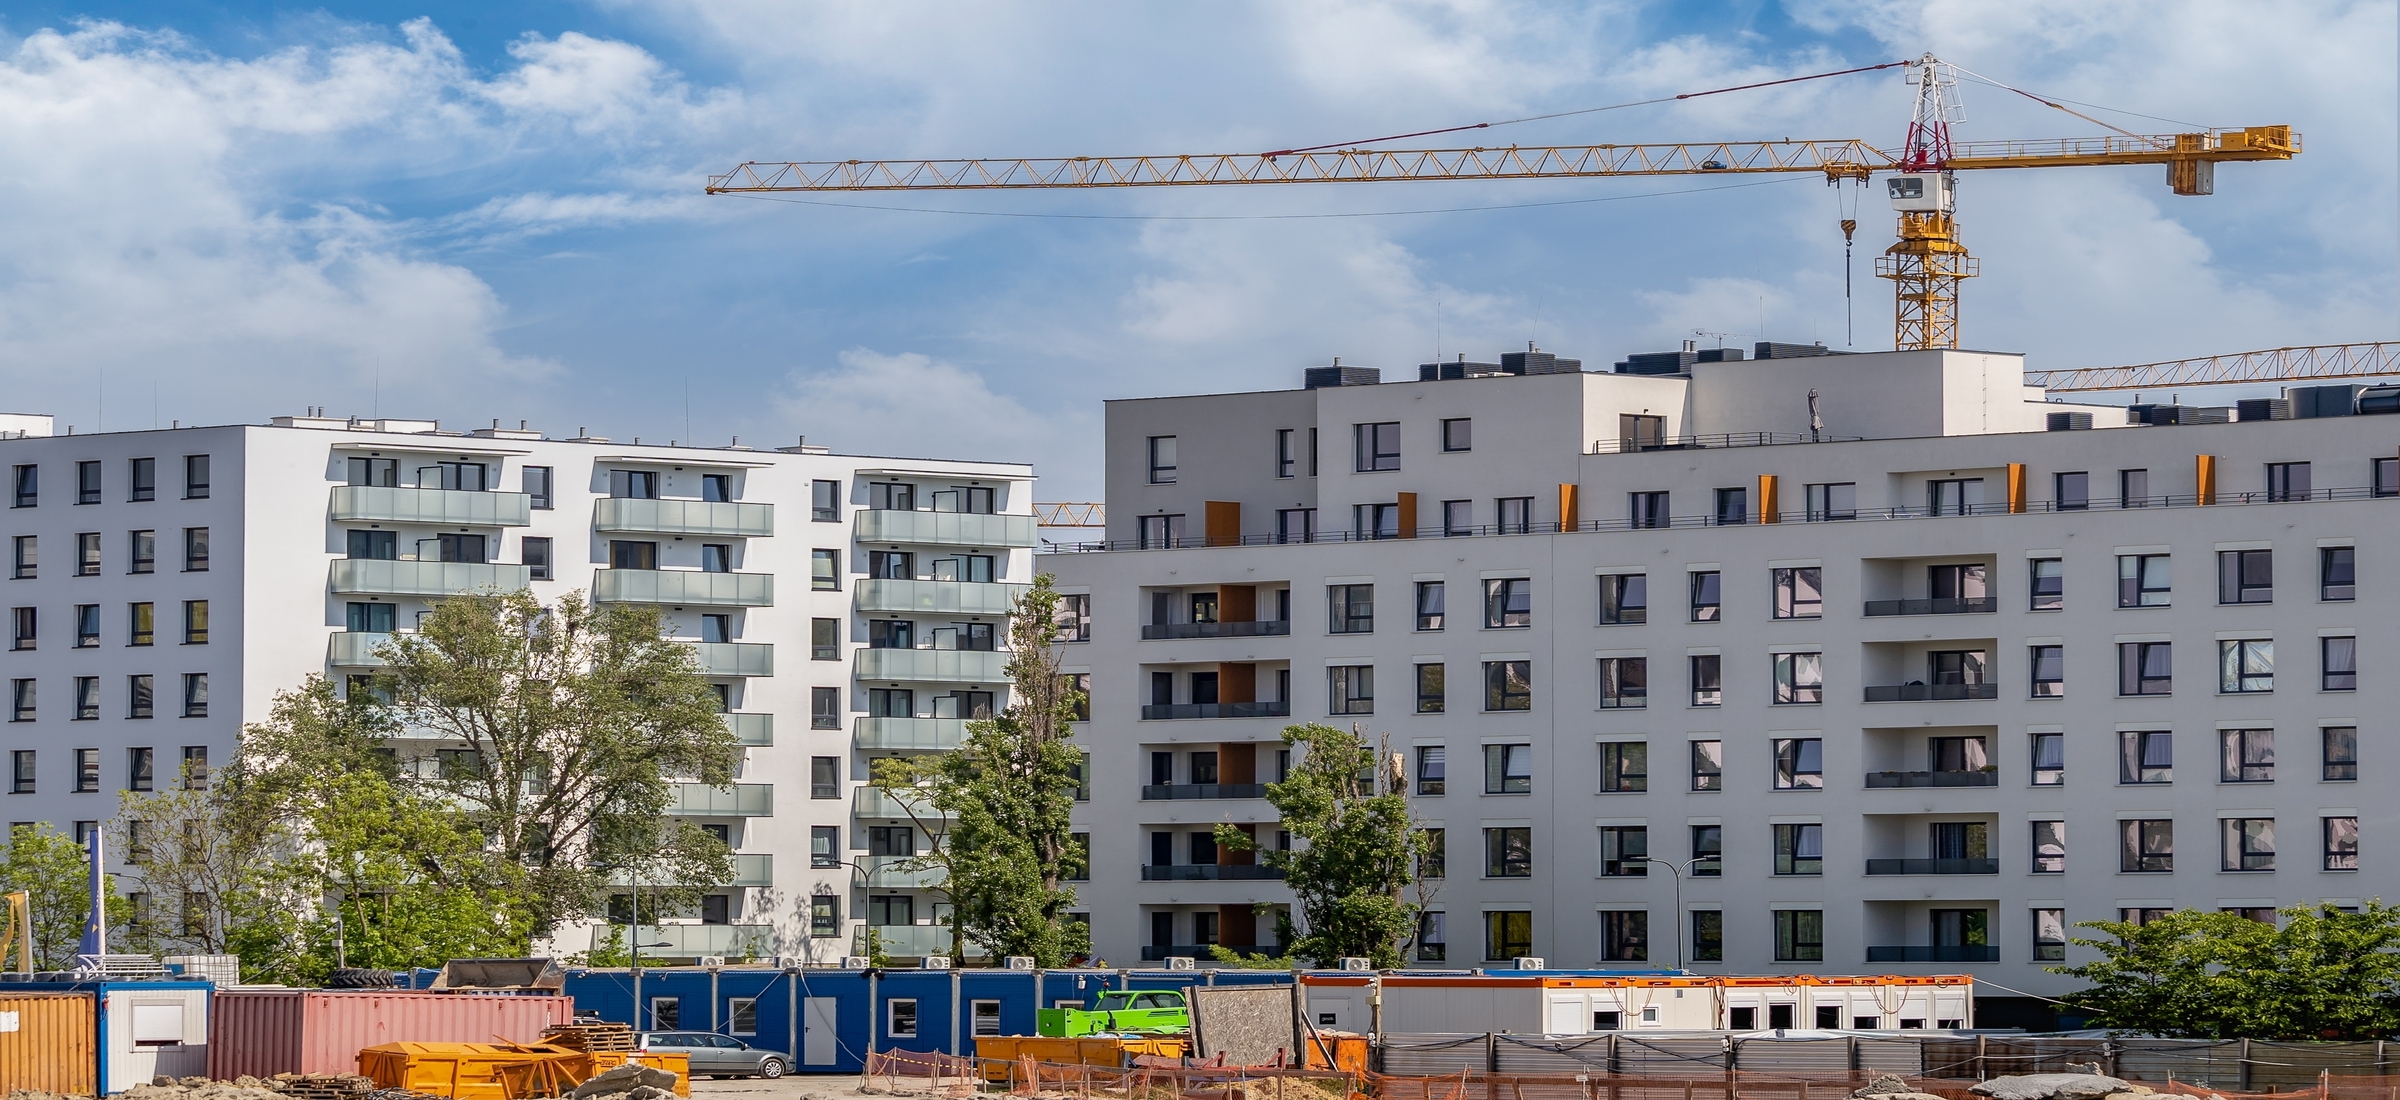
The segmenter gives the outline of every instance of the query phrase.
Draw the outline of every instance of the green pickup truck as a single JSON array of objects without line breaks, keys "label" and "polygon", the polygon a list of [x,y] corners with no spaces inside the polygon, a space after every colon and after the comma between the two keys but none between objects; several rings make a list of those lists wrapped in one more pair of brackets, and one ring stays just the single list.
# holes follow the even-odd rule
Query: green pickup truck
[{"label": "green pickup truck", "polygon": [[1076,1037],[1100,1034],[1189,1034],[1191,1027],[1188,1003],[1183,993],[1168,991],[1113,991],[1102,993],[1094,1009],[1041,1009],[1037,1011],[1037,1035],[1048,1037]]}]

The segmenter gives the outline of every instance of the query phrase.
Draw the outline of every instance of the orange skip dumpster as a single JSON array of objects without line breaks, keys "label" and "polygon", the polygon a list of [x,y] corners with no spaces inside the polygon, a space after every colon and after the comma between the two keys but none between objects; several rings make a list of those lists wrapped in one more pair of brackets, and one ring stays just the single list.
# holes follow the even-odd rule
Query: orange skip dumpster
[{"label": "orange skip dumpster", "polygon": [[558,1096],[592,1075],[591,1058],[585,1052],[544,1044],[494,1044],[447,1042],[396,1042],[365,1048],[359,1052],[359,1072],[383,1088],[398,1088],[461,1100],[522,1100],[527,1097]]}]

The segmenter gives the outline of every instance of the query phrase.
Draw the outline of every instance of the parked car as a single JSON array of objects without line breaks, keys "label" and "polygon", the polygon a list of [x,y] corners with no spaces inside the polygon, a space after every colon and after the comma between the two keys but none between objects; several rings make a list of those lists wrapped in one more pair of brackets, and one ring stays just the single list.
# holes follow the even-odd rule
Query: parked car
[{"label": "parked car", "polygon": [[640,1032],[637,1036],[637,1049],[645,1051],[682,1052],[688,1056],[691,1076],[753,1076],[766,1079],[781,1078],[791,1065],[789,1056],[780,1052],[754,1047],[729,1036],[693,1031]]}]

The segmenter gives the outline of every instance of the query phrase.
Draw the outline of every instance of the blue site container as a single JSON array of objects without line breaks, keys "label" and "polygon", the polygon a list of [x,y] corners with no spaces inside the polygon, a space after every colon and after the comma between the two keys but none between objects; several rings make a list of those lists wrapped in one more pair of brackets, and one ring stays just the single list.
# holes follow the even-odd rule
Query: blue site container
[{"label": "blue site container", "polygon": [[96,1086],[102,1096],[117,1093],[162,1074],[177,1077],[205,1075],[207,1066],[210,1006],[215,984],[207,981],[132,980],[46,981],[0,981],[0,989],[15,991],[70,991],[94,994],[95,1013]]}]

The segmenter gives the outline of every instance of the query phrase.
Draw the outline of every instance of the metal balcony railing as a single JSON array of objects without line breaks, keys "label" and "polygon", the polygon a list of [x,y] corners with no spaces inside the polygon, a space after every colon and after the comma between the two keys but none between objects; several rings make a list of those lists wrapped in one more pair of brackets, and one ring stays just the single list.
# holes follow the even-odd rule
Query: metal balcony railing
[{"label": "metal balcony railing", "polygon": [[[1141,948],[1142,961],[1159,961],[1169,958],[1188,957],[1203,965],[1213,964],[1215,958],[1210,949],[1213,945],[1146,945]],[[1262,954],[1279,958],[1284,949],[1279,945],[1221,945],[1230,951],[1245,955]]]},{"label": "metal balcony railing", "polygon": [[959,747],[966,734],[966,720],[952,718],[888,717],[859,717],[854,723],[854,745],[861,750],[882,750],[947,751]]},{"label": "metal balcony railing", "polygon": [[330,636],[328,651],[328,664],[342,667],[382,667],[387,663],[374,652],[393,637],[389,632],[336,632]]},{"label": "metal balcony railing", "polygon": [[715,677],[764,677],[774,675],[774,646],[769,643],[690,642],[698,655],[701,675]]},{"label": "metal balcony railing", "polygon": [[1032,515],[1019,515],[865,509],[856,512],[855,536],[861,543],[894,543],[982,548],[1028,548],[1037,544],[1038,520]]},{"label": "metal balcony railing", "polygon": [[484,590],[515,591],[530,586],[530,568],[523,565],[380,559],[336,559],[331,563],[330,588],[336,594],[447,596]]},{"label": "metal balcony railing", "polygon": [[1143,640],[1289,636],[1291,625],[1288,621],[1247,621],[1243,622],[1201,622],[1145,625],[1141,628]]},{"label": "metal balcony railing", "polygon": [[677,783],[675,787],[675,799],[665,811],[671,815],[705,817],[773,817],[774,807],[774,788],[772,784],[756,783],[736,783],[729,789],[714,788],[700,783]]},{"label": "metal balcony railing", "polygon": [[1863,613],[1867,617],[1943,615],[1992,613],[1997,611],[1997,598],[1988,596],[1971,598],[1911,599],[1866,601]]},{"label": "metal balcony railing", "polygon": [[772,713],[746,713],[728,712],[721,716],[738,743],[746,747],[770,747],[774,744],[773,717]]},{"label": "metal balcony railing", "polygon": [[1890,875],[1995,875],[1999,873],[1999,861],[1995,858],[1955,858],[1905,859],[1867,859],[1865,873],[1871,876]]},{"label": "metal balcony railing", "polygon": [[1196,784],[1146,785],[1141,788],[1140,799],[1145,800],[1253,799],[1265,797],[1266,785],[1257,783],[1244,784]]},{"label": "metal balcony railing", "polygon": [[1999,962],[1999,950],[1996,946],[1982,945],[1956,945],[1934,946],[1910,945],[1906,946],[1870,946],[1867,950],[1867,962]]},{"label": "metal balcony railing", "polygon": [[1997,769],[1979,769],[1956,771],[1890,771],[1870,772],[1865,774],[1865,787],[1870,788],[1979,787],[1997,786]]},{"label": "metal balcony railing", "polygon": [[605,533],[646,533],[738,537],[766,537],[774,534],[773,505],[765,503],[663,499],[605,498],[594,502],[594,530]]},{"label": "metal balcony railing", "polygon": [[1146,865],[1142,867],[1142,880],[1147,881],[1256,880],[1279,880],[1285,877],[1280,870],[1256,864],[1176,864],[1172,865]]},{"label": "metal balcony railing", "polygon": [[529,494],[429,488],[345,485],[333,487],[329,518],[337,522],[383,522],[445,526],[527,526],[530,522],[530,498]]},{"label": "metal balcony railing", "polygon": [[652,570],[607,568],[593,571],[592,597],[595,601],[676,605],[759,607],[774,605],[774,575],[762,573],[723,573],[682,570]]},{"label": "metal balcony railing", "polygon": [[882,579],[866,578],[856,582],[854,600],[855,610],[908,613],[989,615],[997,616],[1011,613],[1016,599],[1029,589],[1030,585],[962,581]]},{"label": "metal balcony railing", "polygon": [[856,649],[855,674],[858,679],[876,681],[912,681],[987,684],[1006,682],[1009,653],[996,651],[877,648]]},{"label": "metal balcony railing", "polygon": [[1141,719],[1148,720],[1227,718],[1283,717],[1290,715],[1290,703],[1286,701],[1263,701],[1265,702],[1144,705],[1141,709]]},{"label": "metal balcony railing", "polygon": [[1982,700],[1996,699],[1998,685],[1994,683],[1964,684],[1934,684],[1913,683],[1900,685],[1866,687],[1864,693],[1864,702]]}]

